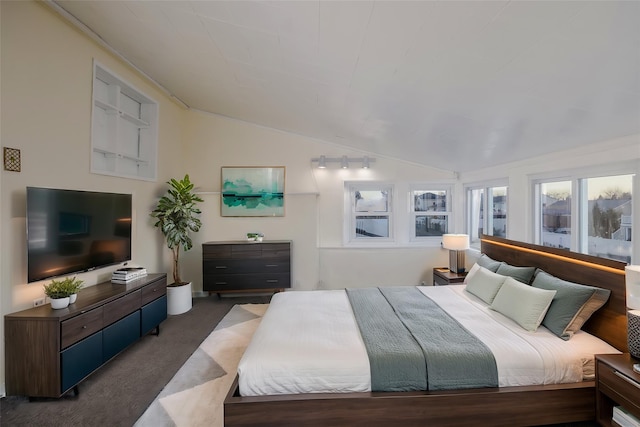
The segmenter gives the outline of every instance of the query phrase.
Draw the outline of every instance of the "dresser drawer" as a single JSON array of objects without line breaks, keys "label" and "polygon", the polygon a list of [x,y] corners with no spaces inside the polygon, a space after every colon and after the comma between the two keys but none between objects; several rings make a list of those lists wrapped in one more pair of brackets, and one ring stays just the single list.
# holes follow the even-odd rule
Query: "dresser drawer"
[{"label": "dresser drawer", "polygon": [[598,385],[601,392],[603,392],[621,405],[636,417],[640,417],[640,383],[634,379],[626,376],[607,364],[599,361],[598,364]]},{"label": "dresser drawer", "polygon": [[203,255],[203,259],[229,258],[231,258],[232,245],[212,245],[202,244]]},{"label": "dresser drawer", "polygon": [[103,328],[103,307],[100,307],[74,317],[61,323],[61,348],[65,348],[89,336]]},{"label": "dresser drawer", "polygon": [[141,305],[141,290],[138,290],[123,297],[104,305],[103,324],[106,327],[139,309]]},{"label": "dresser drawer", "polygon": [[146,286],[141,289],[141,305],[144,305],[166,294],[166,290],[167,284],[166,279],[162,279],[150,284]]},{"label": "dresser drawer", "polygon": [[221,275],[213,277],[204,276],[204,291],[210,291],[237,290],[260,289],[290,288],[290,273],[277,273],[275,274],[262,274],[230,275]]},{"label": "dresser drawer", "polygon": [[274,257],[275,258],[243,259],[221,259],[207,260],[203,261],[203,275],[220,275],[241,274],[264,273],[277,273],[290,271],[290,263],[288,258]]},{"label": "dresser drawer", "polygon": [[264,245],[262,249],[262,258],[283,258],[290,259],[290,244],[286,243],[280,243],[278,244],[272,244]]}]

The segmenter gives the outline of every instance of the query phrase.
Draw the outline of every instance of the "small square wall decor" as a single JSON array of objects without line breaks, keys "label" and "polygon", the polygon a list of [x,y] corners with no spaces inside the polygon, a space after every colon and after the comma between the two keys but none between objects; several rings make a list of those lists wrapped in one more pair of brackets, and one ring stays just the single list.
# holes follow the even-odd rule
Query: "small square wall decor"
[{"label": "small square wall decor", "polygon": [[5,147],[3,148],[4,162],[4,169],[7,171],[12,171],[21,172],[21,165],[20,150],[18,149]]},{"label": "small square wall decor", "polygon": [[222,167],[221,216],[230,217],[279,217],[284,216],[285,167]]}]

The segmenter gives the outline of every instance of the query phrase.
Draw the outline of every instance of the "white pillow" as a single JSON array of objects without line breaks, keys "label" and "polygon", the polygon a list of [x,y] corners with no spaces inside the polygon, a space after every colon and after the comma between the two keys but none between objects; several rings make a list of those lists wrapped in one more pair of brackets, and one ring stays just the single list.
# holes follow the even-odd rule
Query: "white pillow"
[{"label": "white pillow", "polygon": [[475,273],[480,269],[480,265],[476,263],[474,263],[474,264],[465,277],[465,278],[463,282],[465,284],[469,283],[468,282]]},{"label": "white pillow", "polygon": [[465,290],[481,299],[488,304],[492,303],[496,295],[506,279],[506,276],[499,275],[479,265],[477,271],[473,272],[472,276],[468,280]]},{"label": "white pillow", "polygon": [[557,291],[553,290],[546,290],[533,287],[520,282],[512,277],[507,277],[491,304],[490,308],[508,317],[513,320],[525,329],[529,331],[535,332],[543,320],[546,313]]}]

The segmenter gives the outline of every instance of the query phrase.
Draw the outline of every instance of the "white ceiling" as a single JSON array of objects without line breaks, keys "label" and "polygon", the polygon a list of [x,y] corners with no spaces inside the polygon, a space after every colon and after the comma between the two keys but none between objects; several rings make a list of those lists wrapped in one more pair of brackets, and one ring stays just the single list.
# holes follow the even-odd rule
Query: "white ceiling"
[{"label": "white ceiling", "polygon": [[[640,1],[166,1],[55,1],[129,61],[189,107],[311,137],[373,153],[436,167],[463,172],[640,132]],[[326,154],[341,155],[339,148],[328,148]]]}]

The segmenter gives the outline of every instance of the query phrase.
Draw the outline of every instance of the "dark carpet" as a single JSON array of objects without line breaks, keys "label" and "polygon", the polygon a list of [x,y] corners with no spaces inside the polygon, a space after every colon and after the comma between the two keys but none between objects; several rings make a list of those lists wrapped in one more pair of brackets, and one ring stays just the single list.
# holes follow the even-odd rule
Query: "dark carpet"
[{"label": "dark carpet", "polygon": [[268,303],[271,296],[250,296],[221,298],[212,297],[194,298],[192,310],[181,315],[171,316],[161,324],[159,336],[147,335],[100,368],[79,385],[79,396],[73,396],[73,392],[58,399],[40,399],[32,401],[25,397],[12,396],[0,399],[0,425],[4,427],[21,426],[132,426],[178,370],[231,308],[234,304],[255,303]]}]

